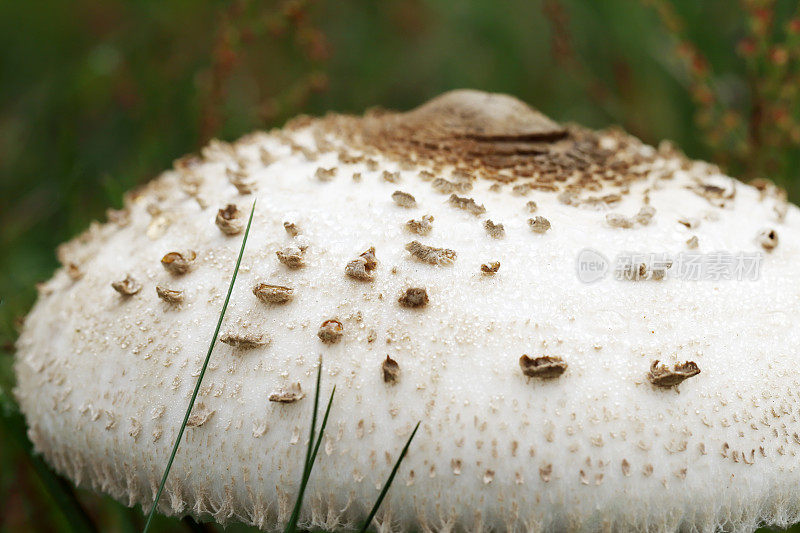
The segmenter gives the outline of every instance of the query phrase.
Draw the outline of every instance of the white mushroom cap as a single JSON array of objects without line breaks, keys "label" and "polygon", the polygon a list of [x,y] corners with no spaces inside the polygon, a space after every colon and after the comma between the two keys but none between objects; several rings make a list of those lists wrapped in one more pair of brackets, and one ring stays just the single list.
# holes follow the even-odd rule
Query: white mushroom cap
[{"label": "white mushroom cap", "polygon": [[[16,391],[36,448],[57,469],[81,485],[103,491],[127,504],[151,504],[217,320],[241,241],[232,212],[245,216],[254,197],[259,202],[231,304],[190,424],[172,469],[160,510],[168,514],[212,515],[218,521],[238,520],[273,531],[287,520],[301,478],[318,355],[324,356],[323,398],[335,383],[337,392],[322,450],[312,473],[301,522],[331,529],[363,520],[417,419],[423,423],[377,518],[383,525],[417,529],[549,529],[748,530],[764,522],[783,526],[800,518],[800,374],[796,347],[800,344],[800,212],[770,185],[744,186],[705,163],[689,161],[667,145],[656,150],[617,130],[596,132],[558,125],[509,96],[455,90],[411,112],[298,119],[282,130],[250,135],[232,144],[216,142],[127,197],[125,210],[59,249],[65,267],[44,285],[18,344]],[[615,275],[581,280],[575,259],[610,260],[623,253],[708,253],[761,254],[757,279],[688,281],[649,264]],[[116,291],[111,284],[125,280],[140,291]]]}]

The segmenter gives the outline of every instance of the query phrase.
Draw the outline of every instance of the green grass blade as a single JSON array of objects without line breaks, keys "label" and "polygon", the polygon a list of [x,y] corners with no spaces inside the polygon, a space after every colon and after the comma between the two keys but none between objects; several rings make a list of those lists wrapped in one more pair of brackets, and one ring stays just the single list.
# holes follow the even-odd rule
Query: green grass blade
[{"label": "green grass blade", "polygon": [[[305,479],[305,483],[307,483],[310,477],[311,469],[315,461],[327,423],[336,388],[335,385],[331,392],[321,426],[319,435],[316,442],[310,461],[308,470]],[[305,490],[305,486],[303,486],[303,491]]]},{"label": "green grass blade", "polygon": [[319,401],[319,396],[321,384],[322,362],[322,355],[319,356],[312,417],[309,440],[308,442],[301,480],[300,490],[288,522],[284,529],[285,533],[293,532],[295,531],[302,503],[303,482],[310,473],[311,466],[310,459],[313,452]]},{"label": "green grass blade", "polygon": [[318,362],[318,370],[316,380],[312,420],[308,444],[306,454],[303,473],[304,478],[310,470],[311,466],[310,460],[315,439],[315,435],[318,413],[320,389],[321,385],[322,363],[322,357],[320,354]]},{"label": "green grass blade", "polygon": [[[334,385],[331,393],[316,442],[309,441],[309,444],[306,463],[305,463],[298,493],[293,510],[292,514],[284,529],[284,533],[296,533],[304,495],[307,485],[321,442],[326,427],[336,388]],[[322,367],[322,360],[320,359],[315,396],[314,416],[312,421],[312,425],[316,425],[316,417],[318,406],[318,402],[320,387],[320,379]]]},{"label": "green grass blade", "polygon": [[227,294],[206,356],[195,386],[189,405],[186,412],[163,475],[151,509],[148,515],[143,531],[146,533],[149,529],[175,457],[198,393],[222,324],[234,286],[243,256],[246,244],[252,223],[256,202],[254,200],[251,210],[236,264],[234,269]]},{"label": "green grass blade", "polygon": [[361,528],[359,533],[365,533],[370,525],[389,489],[392,483],[401,463],[405,456],[416,433],[420,425],[420,422],[418,422],[406,443],[400,455],[393,468],[387,481],[378,497],[367,518]]},{"label": "green grass blade", "polygon": [[317,458],[317,454],[325,429],[328,424],[328,416],[331,411],[331,405],[333,405],[333,396],[336,392],[336,385],[331,391],[331,395],[328,399],[328,405],[325,409],[325,416],[322,417],[322,421],[316,443],[313,440],[314,433],[313,428],[316,424],[319,401],[320,380],[322,375],[322,358],[320,355],[319,364],[317,368],[317,387],[314,393],[314,414],[311,422],[312,428],[311,434],[313,439],[308,441],[308,449],[306,455],[306,462],[303,468],[303,475],[300,481],[300,488],[297,492],[297,498],[294,503],[294,507],[285,528],[283,529],[284,533],[295,533],[297,530],[297,523],[300,518],[300,511],[303,506],[303,500],[314,463]]},{"label": "green grass blade", "polygon": [[297,532],[296,527],[299,517],[305,492],[310,476],[324,433],[327,423],[335,392],[335,385],[331,393],[316,442],[306,470],[304,474],[298,494],[296,505],[296,514],[293,513],[293,520],[287,526],[292,533]]},{"label": "green grass blade", "polygon": [[71,531],[78,533],[93,533],[97,530],[91,519],[78,500],[70,484],[51,470],[40,457],[35,454],[31,443],[27,436],[25,420],[13,399],[0,387],[0,425],[4,430],[4,434],[9,435],[17,443],[27,456],[33,468],[47,493],[53,500],[66,519]]}]

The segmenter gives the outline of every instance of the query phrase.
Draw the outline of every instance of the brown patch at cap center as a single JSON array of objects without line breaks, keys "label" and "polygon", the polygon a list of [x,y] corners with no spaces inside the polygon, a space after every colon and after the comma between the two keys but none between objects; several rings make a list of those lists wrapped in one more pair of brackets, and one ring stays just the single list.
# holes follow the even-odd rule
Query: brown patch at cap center
[{"label": "brown patch at cap center", "polygon": [[437,97],[411,111],[398,115],[396,124],[416,133],[417,137],[433,139],[447,139],[462,138],[487,141],[552,141],[564,138],[567,134],[566,129],[518,99],[508,95],[488,93],[474,90],[463,89],[447,92]]},{"label": "brown patch at cap center", "polygon": [[[310,124],[342,139],[353,148],[359,148],[368,153],[375,151],[406,166],[414,165],[438,172],[449,166],[455,168],[453,172],[466,177],[465,185],[477,177],[503,182],[520,182],[529,190],[575,193],[572,205],[581,205],[583,193],[612,192],[624,194],[630,181],[642,179],[647,173],[645,162],[655,157],[642,155],[639,141],[619,130],[596,132],[574,125],[562,126],[519,100],[510,96],[470,90],[456,90],[444,94],[410,111],[402,113],[373,109],[361,117],[331,115]],[[289,125],[289,129],[310,125],[307,119]]]}]

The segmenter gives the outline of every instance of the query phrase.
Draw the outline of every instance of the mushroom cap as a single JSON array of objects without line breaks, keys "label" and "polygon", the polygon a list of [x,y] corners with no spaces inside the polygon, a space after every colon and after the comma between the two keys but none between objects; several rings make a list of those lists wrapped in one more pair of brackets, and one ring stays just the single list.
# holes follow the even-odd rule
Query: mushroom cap
[{"label": "mushroom cap", "polygon": [[[324,357],[323,399],[334,384],[338,389],[320,454],[311,475],[301,523],[328,529],[355,524],[365,517],[417,420],[423,423],[376,519],[385,527],[413,529],[616,530],[749,530],[763,523],[787,525],[800,517],[800,408],[798,358],[800,212],[768,183],[744,185],[703,162],[690,161],[666,143],[656,150],[616,129],[594,132],[572,125],[560,126],[510,96],[456,90],[406,114],[375,110],[364,116],[300,117],[281,130],[256,133],[229,144],[216,141],[126,198],[125,207],[58,250],[64,266],[43,286],[18,342],[16,392],[36,449],[59,471],[77,483],[109,494],[127,504],[151,505],[219,314],[242,239],[214,223],[220,208],[245,216],[254,197],[259,202],[231,302],[189,425],[171,471],[159,511],[241,521],[274,531],[287,520],[301,477],[319,354]],[[726,279],[714,265],[738,264],[736,258],[756,259],[757,275]],[[682,257],[693,252],[706,260],[701,280],[691,280]],[[672,265],[635,258],[619,267],[618,257],[668,253]],[[111,284],[128,278],[142,289],[122,295]],[[392,195],[399,190],[416,200],[397,204]]]}]

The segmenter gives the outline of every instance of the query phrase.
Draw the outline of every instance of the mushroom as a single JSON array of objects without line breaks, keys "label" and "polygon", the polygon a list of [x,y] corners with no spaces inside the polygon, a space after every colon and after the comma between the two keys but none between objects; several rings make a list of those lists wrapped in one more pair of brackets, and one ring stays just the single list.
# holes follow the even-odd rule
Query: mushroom
[{"label": "mushroom", "polygon": [[[724,530],[747,531],[765,523],[784,526],[800,517],[800,405],[796,325],[800,311],[796,290],[800,213],[791,203],[778,221],[768,195],[674,151],[656,150],[617,129],[594,131],[575,125],[562,126],[510,96],[460,90],[445,94],[409,112],[371,112],[362,117],[334,114],[295,121],[283,129],[208,147],[190,169],[214,203],[203,208],[187,200],[178,168],[126,198],[125,224],[101,223],[61,248],[62,264],[80,268],[79,280],[65,266],[44,284],[17,343],[16,392],[35,448],[61,475],[129,504],[149,508],[196,379],[198,360],[217,321],[242,237],[221,235],[214,222],[220,206],[241,205],[242,198],[227,176],[270,204],[257,210],[238,280],[187,433],[175,458],[159,512],[247,522],[271,531],[282,528],[302,476],[312,401],[300,399],[314,389],[317,353],[327,360],[322,387],[338,387],[323,447],[311,474],[300,521],[308,529],[357,526],[365,518],[417,419],[422,424],[373,524],[384,530]],[[655,282],[633,282],[612,276],[614,258],[632,251],[685,253],[689,235],[710,248],[753,260],[757,275],[686,282],[677,270],[632,258],[635,272],[666,272]],[[157,235],[148,232],[154,213],[169,217]],[[399,208],[391,198],[402,204],[412,196],[420,212]],[[502,220],[505,239],[486,239]],[[188,295],[182,305],[163,305],[179,298],[178,286]],[[589,280],[580,276],[583,267],[597,274]],[[301,220],[302,236],[288,224]]]}]

